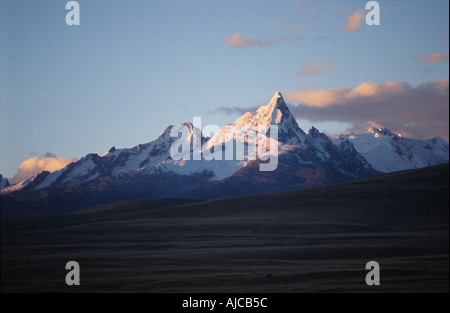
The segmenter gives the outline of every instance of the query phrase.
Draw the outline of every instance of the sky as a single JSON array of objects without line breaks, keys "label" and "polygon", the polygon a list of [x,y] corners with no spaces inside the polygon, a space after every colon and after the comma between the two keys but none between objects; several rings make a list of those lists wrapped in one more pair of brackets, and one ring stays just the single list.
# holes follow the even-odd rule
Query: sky
[{"label": "sky", "polygon": [[230,0],[114,0],[78,1],[80,8],[80,25],[66,25],[66,1],[58,0],[0,0],[1,63],[0,132],[0,173],[16,181],[35,172],[60,167],[89,153],[103,154],[112,147],[125,148],[152,141],[170,124],[177,124],[201,116],[203,125],[232,123],[243,113],[268,103],[276,91],[281,92],[301,127],[306,131],[313,125],[321,131],[331,135],[349,131],[364,132],[371,126],[386,127],[405,136],[422,139],[440,136],[448,141],[449,119],[448,56],[449,2],[444,0],[418,1],[380,1],[380,25],[366,25],[366,1]]}]

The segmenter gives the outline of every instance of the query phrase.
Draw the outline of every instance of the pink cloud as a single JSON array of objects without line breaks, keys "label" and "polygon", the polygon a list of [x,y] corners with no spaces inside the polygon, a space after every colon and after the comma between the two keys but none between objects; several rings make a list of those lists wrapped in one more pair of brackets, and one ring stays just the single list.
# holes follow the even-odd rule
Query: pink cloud
[{"label": "pink cloud", "polygon": [[76,159],[70,158],[58,158],[50,154],[48,154],[41,158],[37,156],[32,157],[28,159],[21,163],[17,171],[17,174],[11,179],[11,183],[14,184],[31,177],[44,171],[54,172],[77,160]]},{"label": "pink cloud", "polygon": [[296,91],[286,91],[283,96],[288,100],[298,104],[291,106],[293,114],[298,118],[309,120],[313,122],[335,121],[354,124],[355,129],[369,121],[388,128],[395,132],[406,133],[414,137],[423,139],[436,136],[440,136],[448,141],[449,135],[449,81],[448,77],[440,80],[423,83],[415,87],[403,82],[384,82],[380,83],[366,82],[361,84],[355,88],[341,87],[326,89],[312,89]]},{"label": "pink cloud", "polygon": [[254,39],[245,39],[239,32],[234,34],[230,37],[223,38],[222,40],[226,45],[239,48],[244,47],[266,46],[270,46],[275,42],[279,42],[289,39],[283,36],[278,36],[268,40]]},{"label": "pink cloud", "polygon": [[363,20],[365,16],[362,9],[358,9],[351,15],[347,18],[343,31],[346,33],[355,32],[360,30],[362,20]]},{"label": "pink cloud", "polygon": [[346,131],[346,133],[352,133],[359,134],[367,132],[367,130],[371,129],[373,127],[380,129],[384,126],[380,124],[373,121],[367,121],[367,122],[359,124],[357,124],[353,126]]},{"label": "pink cloud", "polygon": [[310,63],[304,68],[303,68],[301,72],[297,73],[296,77],[297,76],[315,75],[319,75],[332,70],[336,65],[336,61],[332,60],[321,64],[318,64],[314,61]]},{"label": "pink cloud", "polygon": [[417,59],[423,62],[432,63],[444,62],[449,60],[449,53],[447,50],[447,52],[440,54],[442,53],[436,53],[426,56],[421,55],[423,54],[419,54],[417,57]]}]

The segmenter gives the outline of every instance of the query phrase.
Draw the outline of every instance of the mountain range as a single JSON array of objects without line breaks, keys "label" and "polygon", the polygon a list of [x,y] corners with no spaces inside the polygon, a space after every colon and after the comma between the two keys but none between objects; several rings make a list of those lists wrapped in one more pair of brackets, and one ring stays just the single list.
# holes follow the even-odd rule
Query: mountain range
[{"label": "mountain range", "polygon": [[[432,165],[448,162],[448,144],[439,138],[423,141],[404,138],[385,129],[371,129],[368,134],[356,135],[342,135],[334,140],[313,127],[306,133],[298,125],[281,94],[277,92],[268,104],[252,112],[248,112],[238,118],[234,124],[225,126],[211,138],[203,136],[202,131],[189,122],[183,124],[190,133],[183,138],[171,137],[171,132],[175,126],[169,126],[154,141],[127,149],[117,149],[113,146],[105,155],[89,154],[59,170],[52,173],[45,171],[18,184],[4,188],[0,192],[3,198],[2,217],[17,216],[19,211],[24,215],[39,215],[63,213],[94,205],[135,198],[171,198],[214,199],[307,188],[340,183],[373,176],[381,173]],[[171,157],[170,148],[178,140],[189,146],[189,153],[194,152],[196,138],[202,145],[204,154],[219,146],[243,144],[246,152],[251,141],[246,135],[257,126],[262,127],[266,136],[270,137],[270,126],[278,126],[278,165],[275,171],[260,172],[261,159],[250,159],[247,154],[240,160],[234,155],[233,160],[175,160]],[[224,133],[230,126],[234,126],[235,134]]]},{"label": "mountain range", "polygon": [[352,134],[340,135],[339,138],[334,140],[336,144],[348,140],[354,145],[356,150],[364,156],[374,169],[385,173],[432,166],[449,162],[449,145],[446,141],[439,137],[426,140],[422,140],[406,138],[399,134],[395,134],[385,128],[377,128],[373,127],[363,134]]}]

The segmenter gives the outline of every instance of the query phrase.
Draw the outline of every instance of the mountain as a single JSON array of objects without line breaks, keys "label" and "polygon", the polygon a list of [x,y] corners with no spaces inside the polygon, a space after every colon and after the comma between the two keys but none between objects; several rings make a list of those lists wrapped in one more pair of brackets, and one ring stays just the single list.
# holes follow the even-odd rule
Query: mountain
[{"label": "mountain", "polygon": [[[0,193],[16,201],[34,207],[36,213],[53,214],[60,211],[71,211],[93,205],[135,198],[175,198],[208,199],[223,198],[313,187],[350,181],[379,174],[353,146],[349,140],[343,140],[337,145],[332,142],[330,138],[313,127],[306,134],[297,124],[281,94],[277,92],[268,104],[241,116],[231,125],[224,126],[212,138],[204,137],[201,131],[188,121],[182,124],[185,133],[178,137],[171,137],[180,133],[178,126],[168,126],[155,141],[128,149],[111,148],[105,155],[90,154],[56,172],[43,172],[28,180],[4,190]],[[264,149],[263,155],[252,155],[251,149],[260,150],[261,140],[270,139],[270,151]],[[203,145],[202,158],[194,161],[195,144],[199,142]],[[178,142],[190,148],[186,150],[176,150],[175,156],[171,154],[171,147]],[[276,169],[272,171],[262,171],[263,165],[273,162]],[[233,147],[231,158],[226,158],[229,152],[228,148]],[[275,126],[279,129],[276,133],[271,134]],[[269,156],[269,162],[264,158]]]},{"label": "mountain", "polygon": [[385,128],[378,128],[372,127],[367,133],[361,134],[352,134],[341,135],[335,141],[336,145],[342,142],[349,141],[353,144],[355,148],[372,166],[375,169],[382,172],[392,172],[410,169],[432,166],[449,162],[449,145],[446,141],[439,137],[426,140],[421,140],[402,137],[401,135],[392,133],[391,131]]},{"label": "mountain", "polygon": [[[248,112],[241,116],[232,126],[239,127],[243,133],[254,127],[263,125],[268,134],[270,125],[278,125],[279,164],[274,172],[260,172],[259,167],[260,161],[256,160],[249,162],[242,168],[225,179],[210,182],[198,190],[201,199],[209,199],[247,195],[308,188],[350,181],[355,179],[374,176],[378,174],[361,154],[357,152],[350,141],[344,140],[337,145],[332,142],[330,138],[313,127],[306,133],[300,128],[287,106],[281,94],[277,92],[268,105],[260,107],[256,112]],[[222,138],[220,132],[207,142],[207,148],[220,142],[225,144],[236,137],[243,138],[242,134]]]},{"label": "mountain", "polygon": [[0,190],[1,190],[10,186],[9,181],[8,182],[7,178],[3,178],[3,177],[0,173]]},{"label": "mountain", "polygon": [[[239,138],[243,138],[242,133],[247,133],[253,131],[259,127],[263,128],[266,134],[269,133],[269,128],[272,124],[278,126],[278,141],[283,145],[301,145],[306,137],[305,133],[298,125],[290,111],[280,92],[276,92],[270,102],[266,105],[259,108],[254,112],[247,112],[237,119],[232,125],[235,129],[239,129],[241,133]],[[226,138],[222,140],[222,132],[226,130],[226,125],[207,143],[207,148],[220,141],[224,142],[231,140],[230,133]]]},{"label": "mountain", "polygon": [[[36,190],[42,189],[50,186],[67,183],[74,183],[84,181],[90,181],[105,177],[109,177],[126,173],[135,173],[156,174],[162,172],[172,172],[187,175],[202,171],[196,171],[192,168],[189,169],[182,166],[181,162],[174,162],[170,156],[170,148],[177,138],[170,136],[171,129],[175,126],[169,126],[161,133],[157,139],[149,143],[138,145],[129,149],[117,149],[113,147],[102,156],[95,154],[89,154],[59,170],[52,173],[45,171],[29,179],[23,181],[3,191],[5,193],[19,190],[23,191]],[[192,137],[195,130],[190,121],[183,124],[188,127],[191,132],[188,140],[192,142]],[[202,138],[202,143],[207,139]]]},{"label": "mountain", "polygon": [[[235,133],[226,132],[228,125],[223,127],[216,135],[211,138],[204,137],[200,129],[194,127],[189,121],[182,124],[190,130],[183,142],[190,147],[189,153],[193,152],[194,136],[201,136],[204,156],[216,145],[225,145],[231,141],[244,141],[245,153],[242,160],[236,160],[236,151],[232,160],[173,160],[170,154],[170,148],[178,138],[170,136],[173,125],[166,128],[155,141],[139,145],[129,149],[117,149],[113,147],[102,156],[95,154],[89,154],[62,169],[52,173],[45,171],[10,188],[2,193],[20,190],[25,191],[42,189],[52,185],[96,180],[96,179],[130,173],[138,173],[144,175],[159,175],[166,173],[177,175],[190,175],[207,172],[212,176],[212,180],[219,181],[232,175],[244,167],[252,160],[248,159],[248,145],[253,141],[244,136],[258,127],[263,127],[266,136],[270,137],[270,125],[278,125],[278,137],[277,143],[280,155],[287,153],[297,155],[297,166],[306,165],[322,165],[328,161],[341,168],[345,158],[350,157],[348,161],[354,165],[360,165],[370,171],[370,166],[363,157],[354,155],[354,150],[345,146],[345,141],[342,146],[335,146],[326,135],[320,133],[317,129],[313,128],[306,134],[298,125],[288,108],[281,94],[277,92],[268,104],[259,108],[256,112],[248,112],[243,115],[231,126],[235,127]],[[349,168],[341,171],[356,179],[366,175],[361,172],[353,173],[353,169]]]}]

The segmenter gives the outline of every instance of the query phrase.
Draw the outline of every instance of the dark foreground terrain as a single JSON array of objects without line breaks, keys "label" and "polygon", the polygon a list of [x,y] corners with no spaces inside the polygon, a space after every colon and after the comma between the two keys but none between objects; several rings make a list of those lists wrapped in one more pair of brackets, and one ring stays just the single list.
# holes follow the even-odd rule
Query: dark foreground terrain
[{"label": "dark foreground terrain", "polygon": [[[70,292],[317,292],[449,292],[449,164],[430,168],[396,173],[356,182],[314,189],[230,199],[198,202],[179,200],[135,200],[94,207],[67,215],[1,220],[1,292],[46,291]],[[368,287],[365,283],[365,264],[372,260],[379,262],[381,269],[381,286]],[[81,268],[81,285],[69,287],[65,283],[65,264],[72,260],[78,261]]]}]

